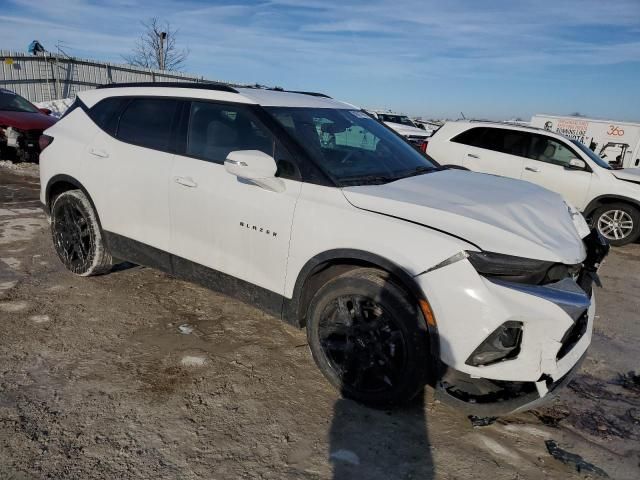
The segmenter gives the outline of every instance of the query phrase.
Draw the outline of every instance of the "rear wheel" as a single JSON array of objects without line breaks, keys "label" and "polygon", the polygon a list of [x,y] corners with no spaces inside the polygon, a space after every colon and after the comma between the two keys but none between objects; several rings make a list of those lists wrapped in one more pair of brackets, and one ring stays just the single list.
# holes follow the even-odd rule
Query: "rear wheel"
[{"label": "rear wheel", "polygon": [[594,214],[593,219],[593,223],[601,234],[608,240],[611,245],[620,246],[633,242],[640,236],[640,211],[631,205],[623,203],[611,203],[598,208]]},{"label": "rear wheel", "polygon": [[344,396],[372,406],[383,407],[405,403],[413,398],[426,384],[430,370],[428,335],[425,322],[416,303],[401,286],[388,279],[384,272],[368,268],[356,268],[332,279],[319,289],[310,304],[307,317],[307,335],[314,359],[325,376]]},{"label": "rear wheel", "polygon": [[59,195],[53,202],[51,210],[51,229],[55,251],[67,269],[80,276],[89,276],[105,273],[110,270],[112,263],[111,255],[107,252],[103,239],[97,216],[89,201],[81,190],[70,190]]}]

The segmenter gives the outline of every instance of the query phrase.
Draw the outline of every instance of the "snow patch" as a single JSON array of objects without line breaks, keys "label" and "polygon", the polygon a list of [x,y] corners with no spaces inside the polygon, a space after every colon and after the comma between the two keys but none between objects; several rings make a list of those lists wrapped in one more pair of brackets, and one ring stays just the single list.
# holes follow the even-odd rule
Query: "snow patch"
[{"label": "snow patch", "polygon": [[191,325],[187,324],[183,324],[178,327],[178,329],[181,334],[187,335],[193,333],[193,328]]},{"label": "snow patch", "polygon": [[45,323],[50,321],[50,317],[47,315],[34,315],[30,317],[30,320],[38,324]]},{"label": "snow patch", "polygon": [[13,257],[6,257],[8,258],[4,258],[0,259],[1,260],[12,269],[16,270],[20,267],[21,263],[17,258]]},{"label": "snow patch", "polygon": [[74,100],[70,98],[60,99],[54,100],[35,103],[38,108],[46,108],[52,111],[51,116],[58,118],[60,118],[72,104]]},{"label": "snow patch", "polygon": [[24,310],[28,308],[28,303],[23,301],[12,301],[8,302],[0,303],[0,310],[9,313],[13,313],[18,312]]},{"label": "snow patch", "polygon": [[190,355],[185,355],[181,360],[181,365],[187,367],[197,367],[204,366],[207,362],[207,358],[203,357]]}]

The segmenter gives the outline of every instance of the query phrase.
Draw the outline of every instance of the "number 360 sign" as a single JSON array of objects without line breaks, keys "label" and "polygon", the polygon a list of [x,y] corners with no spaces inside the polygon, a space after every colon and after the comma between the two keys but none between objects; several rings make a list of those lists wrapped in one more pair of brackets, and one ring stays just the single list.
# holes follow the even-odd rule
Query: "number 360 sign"
[{"label": "number 360 sign", "polygon": [[607,135],[620,137],[624,135],[624,129],[614,125],[609,125],[607,133]]}]

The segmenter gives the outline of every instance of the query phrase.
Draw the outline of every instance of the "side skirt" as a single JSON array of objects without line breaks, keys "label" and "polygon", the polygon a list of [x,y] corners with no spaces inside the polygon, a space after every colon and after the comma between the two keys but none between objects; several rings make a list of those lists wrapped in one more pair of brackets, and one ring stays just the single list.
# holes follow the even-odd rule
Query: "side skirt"
[{"label": "side skirt", "polygon": [[[114,258],[129,261],[133,263],[164,271],[178,278],[195,283],[261,309],[267,313],[283,320],[283,306],[290,301],[281,295],[248,282],[180,257],[168,253],[159,249],[114,233],[105,231],[104,235],[108,249]],[[298,326],[296,320],[287,318],[294,326]]]}]

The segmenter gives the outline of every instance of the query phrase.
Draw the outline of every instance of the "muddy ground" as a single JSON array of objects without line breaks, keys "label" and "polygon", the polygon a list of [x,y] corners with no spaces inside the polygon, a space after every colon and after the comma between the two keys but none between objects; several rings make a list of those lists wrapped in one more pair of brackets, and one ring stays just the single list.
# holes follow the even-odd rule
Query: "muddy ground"
[{"label": "muddy ground", "polygon": [[[47,221],[38,206],[37,167],[8,168],[0,165],[0,479],[129,479],[218,479],[253,478],[276,479],[515,479],[608,477],[620,479],[640,479],[640,379],[621,375],[640,368],[640,244],[614,250],[602,271],[604,289],[598,291],[598,315],[593,343],[580,374],[549,408],[501,419],[489,426],[474,428],[465,415],[437,401],[429,389],[418,404],[395,412],[375,411],[341,399],[315,368],[303,334],[254,308],[148,268],[124,265],[109,275],[83,279],[66,272],[53,252]],[[574,461],[565,464],[548,454],[546,440],[554,440],[559,448],[578,455],[595,467],[578,472]]]}]

